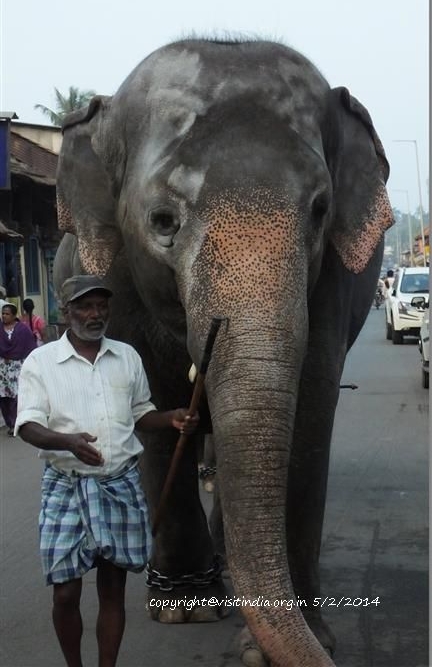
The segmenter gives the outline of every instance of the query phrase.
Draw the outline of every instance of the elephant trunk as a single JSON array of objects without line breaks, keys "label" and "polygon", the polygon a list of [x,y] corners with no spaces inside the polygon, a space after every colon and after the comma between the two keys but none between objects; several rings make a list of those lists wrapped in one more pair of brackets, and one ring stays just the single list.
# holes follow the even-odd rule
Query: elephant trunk
[{"label": "elephant trunk", "polygon": [[[297,602],[289,574],[286,547],[285,526],[288,468],[297,399],[297,389],[301,367],[298,361],[302,356],[302,337],[286,331],[276,332],[273,328],[269,331],[250,331],[219,341],[208,377],[207,389],[213,424],[228,562],[236,595],[249,628],[274,667],[327,666],[333,664],[306,624]],[[240,354],[241,339],[260,341],[251,352],[250,346]]]},{"label": "elephant trunk", "polygon": [[[222,328],[217,338],[207,376],[206,387],[214,433],[227,555],[235,592],[241,601],[241,608],[250,629],[274,667],[307,667],[333,664],[305,623],[301,611],[297,606],[288,568],[286,541],[286,507],[289,459],[295,419],[299,383],[308,335],[307,291],[309,259],[300,211],[281,192],[279,197],[259,195],[252,190],[243,196],[231,190],[220,197],[217,204],[203,213],[205,224],[202,243],[192,262],[192,281],[179,280],[180,293],[188,315],[188,345],[192,358],[198,359],[210,313],[228,318],[228,325]],[[251,606],[256,599],[263,601],[260,606]]]}]

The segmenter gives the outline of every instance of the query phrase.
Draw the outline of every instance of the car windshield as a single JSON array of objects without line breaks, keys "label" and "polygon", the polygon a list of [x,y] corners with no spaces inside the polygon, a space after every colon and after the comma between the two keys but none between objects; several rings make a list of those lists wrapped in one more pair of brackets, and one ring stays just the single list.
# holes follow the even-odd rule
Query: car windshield
[{"label": "car windshield", "polygon": [[419,273],[417,274],[405,274],[402,279],[400,289],[401,293],[409,293],[413,294],[418,293],[429,293],[429,274],[425,273]]}]

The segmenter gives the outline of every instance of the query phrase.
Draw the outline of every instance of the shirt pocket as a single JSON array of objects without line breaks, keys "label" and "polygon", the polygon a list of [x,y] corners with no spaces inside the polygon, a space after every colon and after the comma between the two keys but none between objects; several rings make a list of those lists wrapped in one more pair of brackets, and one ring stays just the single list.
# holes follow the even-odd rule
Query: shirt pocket
[{"label": "shirt pocket", "polygon": [[132,392],[131,384],[124,381],[120,378],[111,380],[105,385],[105,389],[107,398],[108,415],[111,420],[124,425],[128,425],[133,423],[132,410],[131,404]]}]

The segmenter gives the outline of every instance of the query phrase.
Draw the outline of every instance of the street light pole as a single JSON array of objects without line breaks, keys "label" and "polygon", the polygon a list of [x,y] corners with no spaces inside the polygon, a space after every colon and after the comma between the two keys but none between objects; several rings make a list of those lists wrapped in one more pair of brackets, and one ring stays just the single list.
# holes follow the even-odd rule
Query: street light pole
[{"label": "street light pole", "polygon": [[397,261],[397,265],[399,268],[401,261],[401,248],[399,230],[398,226],[398,222],[396,221],[395,227],[396,233],[396,247]]},{"label": "street light pole", "polygon": [[416,157],[417,177],[418,182],[419,200],[420,219],[421,225],[421,229],[423,252],[423,265],[426,266],[425,236],[424,233],[423,209],[422,202],[421,183],[418,153],[417,141],[412,139],[401,139],[397,140],[392,140],[400,143],[410,143],[414,144]]},{"label": "street light pole", "polygon": [[397,189],[393,191],[396,192],[405,193],[407,201],[408,221],[409,237],[410,259],[410,264],[412,267],[414,263],[413,260],[413,247],[412,228],[409,199],[408,191],[406,190],[401,190]]}]

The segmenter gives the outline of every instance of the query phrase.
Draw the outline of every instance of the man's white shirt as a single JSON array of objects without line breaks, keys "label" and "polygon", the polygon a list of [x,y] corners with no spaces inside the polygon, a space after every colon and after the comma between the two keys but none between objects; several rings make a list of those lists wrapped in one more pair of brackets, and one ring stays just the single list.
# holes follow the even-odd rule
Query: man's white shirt
[{"label": "man's white shirt", "polygon": [[101,347],[93,364],[77,353],[65,333],[59,340],[37,348],[25,360],[20,373],[18,399],[18,415],[15,427],[16,435],[23,424],[33,422],[58,432],[71,434],[85,432],[98,438],[90,444],[101,452],[105,464],[99,467],[89,466],[79,461],[71,452],[54,450],[40,450],[39,456],[47,460],[58,469],[69,474],[111,475],[122,469],[130,459],[142,452],[142,445],[134,432],[135,423],[148,412],[156,409],[152,401],[148,381],[138,354],[130,345],[104,337],[101,341]]}]

